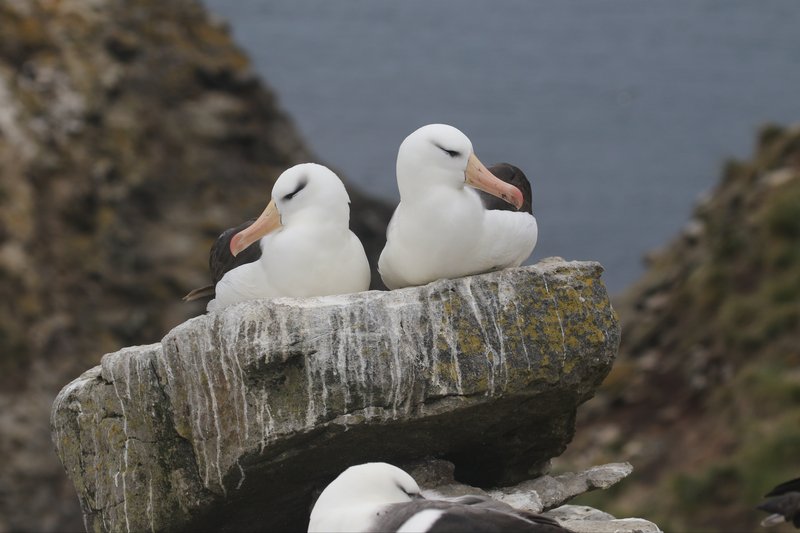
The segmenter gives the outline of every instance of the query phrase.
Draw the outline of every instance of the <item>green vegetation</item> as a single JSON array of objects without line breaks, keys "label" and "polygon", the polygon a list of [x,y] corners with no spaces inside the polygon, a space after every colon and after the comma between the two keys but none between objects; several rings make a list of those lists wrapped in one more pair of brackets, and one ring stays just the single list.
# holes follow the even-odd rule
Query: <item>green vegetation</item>
[{"label": "green vegetation", "polygon": [[775,484],[800,475],[800,195],[800,130],[767,126],[760,135],[755,156],[748,162],[727,162],[721,184],[695,212],[695,220],[703,229],[698,238],[678,238],[656,257],[641,283],[615,303],[623,322],[623,339],[619,358],[589,420],[578,429],[578,439],[563,462],[566,468],[595,444],[580,438],[598,424],[617,426],[619,439],[606,445],[599,460],[630,460],[638,470],[616,490],[584,496],[581,501],[620,515],[638,515],[656,522],[666,531],[755,531],[764,515],[753,508]]}]

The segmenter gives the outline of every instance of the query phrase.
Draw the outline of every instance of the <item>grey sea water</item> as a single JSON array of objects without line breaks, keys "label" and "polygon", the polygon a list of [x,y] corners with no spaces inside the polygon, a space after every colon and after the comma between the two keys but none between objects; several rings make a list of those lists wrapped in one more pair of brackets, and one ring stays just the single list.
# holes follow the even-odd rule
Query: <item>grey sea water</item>
[{"label": "grey sea water", "polygon": [[397,148],[404,137],[419,126],[433,122],[447,122],[467,133],[483,163],[506,161],[519,165],[532,180],[540,238],[532,260],[552,255],[602,261],[610,291],[620,291],[641,273],[641,256],[674,236],[688,218],[697,196],[715,184],[725,158],[749,156],[758,126],[768,121],[789,125],[800,120],[800,3],[793,0],[683,0],[664,2],[637,0],[406,0],[402,1],[330,0],[204,0],[211,10],[229,21],[234,35],[251,56],[255,69],[275,91],[321,159],[372,194],[397,202],[394,168]]}]

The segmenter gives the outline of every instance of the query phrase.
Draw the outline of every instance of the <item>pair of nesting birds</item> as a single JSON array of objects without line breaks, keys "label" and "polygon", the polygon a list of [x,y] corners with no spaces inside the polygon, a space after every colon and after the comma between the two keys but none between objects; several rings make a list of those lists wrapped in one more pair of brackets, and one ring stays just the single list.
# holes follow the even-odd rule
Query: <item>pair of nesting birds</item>
[{"label": "pair of nesting birds", "polygon": [[[519,265],[531,254],[538,237],[537,223],[532,213],[530,184],[518,168],[505,164],[487,169],[474,154],[471,141],[459,129],[443,124],[431,124],[418,129],[406,138],[399,148],[396,170],[401,200],[388,227],[386,245],[381,254],[378,265],[382,280],[389,289],[422,285],[438,279],[459,277]],[[349,229],[349,197],[340,179],[327,167],[307,162],[288,169],[275,182],[270,203],[258,219],[228,230],[219,237],[211,250],[210,265],[214,285],[192,291],[184,299],[191,300],[215,294],[207,309],[213,312],[246,300],[281,296],[302,297],[352,293],[367,290],[370,284],[370,269],[362,244]]]}]

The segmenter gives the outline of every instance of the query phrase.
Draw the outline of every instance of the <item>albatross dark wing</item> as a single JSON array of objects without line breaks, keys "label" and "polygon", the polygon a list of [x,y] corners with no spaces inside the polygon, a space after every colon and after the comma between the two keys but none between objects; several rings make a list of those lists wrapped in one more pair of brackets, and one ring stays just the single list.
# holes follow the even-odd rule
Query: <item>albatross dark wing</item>
[{"label": "albatross dark wing", "polygon": [[521,516],[496,512],[481,508],[471,509],[468,513],[460,512],[447,512],[438,519],[427,532],[432,533],[479,532],[515,532],[538,533],[567,533],[571,531],[561,526],[556,522],[537,514],[535,519],[526,519]]},{"label": "albatross dark wing", "polygon": [[[501,180],[517,187],[523,195],[524,202],[519,211],[533,214],[532,207],[532,193],[531,184],[521,169],[513,165],[506,163],[499,163],[489,167],[489,171]],[[503,200],[482,191],[478,191],[484,206],[488,210],[505,210],[516,211],[514,206]]]},{"label": "albatross dark wing", "polygon": [[235,257],[230,253],[230,243],[234,235],[245,229],[254,223],[254,218],[235,227],[225,230],[216,240],[211,249],[209,257],[209,267],[212,279],[212,284],[193,290],[184,297],[183,301],[191,301],[206,297],[214,297],[216,284],[227,272],[235,268],[259,260],[262,254],[259,241],[253,243]]},{"label": "albatross dark wing", "polygon": [[416,515],[427,510],[440,510],[444,513],[432,523],[426,531],[430,533],[469,532],[516,532],[539,533],[571,533],[569,529],[563,527],[557,521],[545,516],[518,510],[501,502],[480,496],[468,496],[451,501],[419,499],[411,502],[390,505],[380,512],[374,525],[376,531],[396,531],[405,523]]}]

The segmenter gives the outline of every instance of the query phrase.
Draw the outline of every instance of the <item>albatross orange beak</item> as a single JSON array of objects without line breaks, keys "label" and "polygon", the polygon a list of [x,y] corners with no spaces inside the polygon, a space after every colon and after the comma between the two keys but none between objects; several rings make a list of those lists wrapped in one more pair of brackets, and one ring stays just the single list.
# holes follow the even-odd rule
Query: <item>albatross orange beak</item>
[{"label": "albatross orange beak", "polygon": [[254,242],[273,231],[282,226],[280,214],[273,199],[254,223],[232,237],[230,244],[231,255],[236,256]]},{"label": "albatross orange beak", "polygon": [[474,154],[470,155],[465,173],[465,180],[468,185],[499,198],[513,205],[518,209],[524,204],[523,196],[520,190],[516,187],[503,181],[491,173],[480,161]]}]

